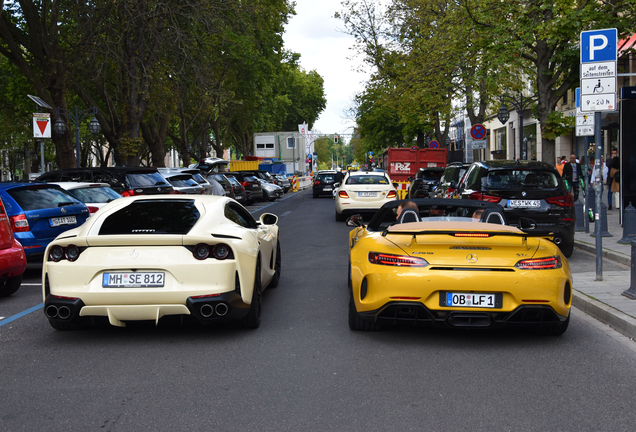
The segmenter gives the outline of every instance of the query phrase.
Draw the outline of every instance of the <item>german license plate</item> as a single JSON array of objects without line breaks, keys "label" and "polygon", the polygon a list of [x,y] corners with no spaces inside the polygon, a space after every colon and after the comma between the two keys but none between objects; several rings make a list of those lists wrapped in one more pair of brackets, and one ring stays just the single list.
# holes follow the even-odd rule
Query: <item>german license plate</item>
[{"label": "german license plate", "polygon": [[332,191],[332,187],[325,187],[324,186],[323,191]]},{"label": "german license plate", "polygon": [[49,221],[51,227],[55,227],[63,225],[73,225],[77,223],[76,220],[76,216],[64,216],[66,217],[52,218]]},{"label": "german license plate", "polygon": [[359,192],[359,197],[375,197],[377,196],[377,192]]},{"label": "german license plate", "polygon": [[114,272],[110,273],[104,273],[102,286],[107,288],[132,287],[163,287],[165,278],[164,272]]},{"label": "german license plate", "polygon": [[519,208],[539,208],[540,206],[540,200],[508,200],[508,207]]},{"label": "german license plate", "polygon": [[235,198],[236,200],[240,200],[243,199],[243,195],[236,195]]},{"label": "german license plate", "polygon": [[496,307],[496,294],[472,293],[460,293],[446,292],[446,306],[453,307],[469,307],[492,308]]}]

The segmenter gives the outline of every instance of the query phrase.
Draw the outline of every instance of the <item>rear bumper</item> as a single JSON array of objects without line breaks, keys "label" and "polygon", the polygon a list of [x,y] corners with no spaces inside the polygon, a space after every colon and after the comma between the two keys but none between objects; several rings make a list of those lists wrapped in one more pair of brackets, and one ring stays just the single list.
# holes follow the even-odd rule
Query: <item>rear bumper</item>
[{"label": "rear bumper", "polygon": [[568,316],[560,316],[551,306],[539,305],[523,305],[510,312],[503,312],[495,311],[489,312],[465,310],[432,310],[420,303],[412,302],[390,302],[379,309],[360,313],[361,318],[370,322],[382,324],[401,324],[419,326],[456,328],[523,328],[534,329],[544,327],[551,327],[566,320]]},{"label": "rear bumper", "polygon": [[0,278],[7,276],[8,277],[13,277],[21,275],[24,271],[27,263],[25,254],[20,244],[14,240],[12,247],[5,249],[0,252]]}]

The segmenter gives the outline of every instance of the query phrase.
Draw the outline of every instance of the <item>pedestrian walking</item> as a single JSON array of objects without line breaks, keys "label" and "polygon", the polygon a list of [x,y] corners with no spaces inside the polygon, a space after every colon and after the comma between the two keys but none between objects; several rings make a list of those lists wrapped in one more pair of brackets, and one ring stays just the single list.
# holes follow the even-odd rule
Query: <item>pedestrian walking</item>
[{"label": "pedestrian walking", "polygon": [[561,157],[557,157],[556,169],[563,178],[563,168],[562,159]]},{"label": "pedestrian walking", "polygon": [[615,209],[620,209],[620,162],[619,157],[612,158],[612,165],[608,176],[612,178],[611,192],[613,198],[612,203]]},{"label": "pedestrian walking", "polygon": [[564,165],[563,176],[570,184],[572,188],[572,193],[574,201],[578,200],[579,188],[579,181],[583,175],[580,164],[577,161],[576,155],[572,154],[570,157],[570,163]]},{"label": "pedestrian walking", "polygon": [[225,196],[225,191],[222,185],[211,176],[206,177],[208,181],[212,186],[212,195],[223,196]]},{"label": "pedestrian walking", "polygon": [[608,187],[607,204],[608,202],[608,210],[612,210],[612,186],[613,178],[609,174],[612,167],[614,158],[618,157],[616,149],[611,149],[611,153],[606,164],[607,166],[608,175],[606,177],[606,184]]}]

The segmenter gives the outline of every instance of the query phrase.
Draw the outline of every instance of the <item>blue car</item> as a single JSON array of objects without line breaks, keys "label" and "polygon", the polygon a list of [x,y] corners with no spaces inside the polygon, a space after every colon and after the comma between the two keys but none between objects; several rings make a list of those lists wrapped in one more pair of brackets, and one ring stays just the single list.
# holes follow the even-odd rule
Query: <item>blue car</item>
[{"label": "blue car", "polygon": [[6,213],[10,221],[15,238],[22,244],[27,260],[31,261],[41,259],[48,244],[57,237],[60,233],[83,224],[90,215],[86,205],[57,185],[48,184],[18,183],[0,183],[0,195],[5,205]]}]

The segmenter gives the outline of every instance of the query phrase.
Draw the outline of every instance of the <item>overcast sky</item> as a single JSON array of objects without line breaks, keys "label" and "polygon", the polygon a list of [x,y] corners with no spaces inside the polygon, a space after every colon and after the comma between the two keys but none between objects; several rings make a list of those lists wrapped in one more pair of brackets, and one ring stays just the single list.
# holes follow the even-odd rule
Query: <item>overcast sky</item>
[{"label": "overcast sky", "polygon": [[[332,18],[335,12],[343,10],[339,0],[296,0],[296,15],[291,18],[284,35],[285,45],[287,49],[301,54],[300,64],[306,71],[315,70],[323,77],[327,106],[315,124],[313,130],[328,134],[336,133],[345,134],[352,133],[355,122],[348,120],[346,111],[352,104],[354,95],[363,89],[363,84],[368,75],[353,71],[355,65],[348,59],[356,56],[350,49],[353,45],[353,38],[343,33],[344,26],[341,20]],[[357,56],[354,63],[360,63]]]}]

